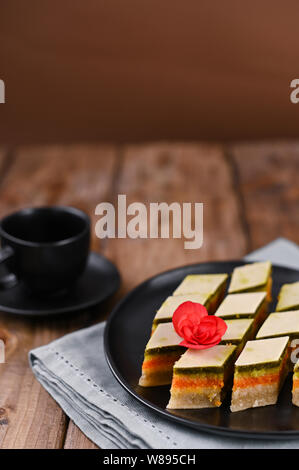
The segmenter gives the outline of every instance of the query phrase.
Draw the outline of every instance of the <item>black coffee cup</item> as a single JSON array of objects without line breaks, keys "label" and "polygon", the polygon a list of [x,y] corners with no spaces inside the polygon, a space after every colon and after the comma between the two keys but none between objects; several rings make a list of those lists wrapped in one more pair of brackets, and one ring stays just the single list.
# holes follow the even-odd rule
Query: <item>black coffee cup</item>
[{"label": "black coffee cup", "polygon": [[90,247],[90,219],[88,215],[78,209],[70,207],[59,206],[55,207],[41,207],[24,209],[7,216],[0,221],[0,238],[2,246],[0,253],[0,263],[4,263],[11,274],[0,278],[0,288],[8,288],[11,284],[12,274],[17,280],[23,282],[33,293],[43,295],[50,295],[69,288],[78,279],[85,269]]}]

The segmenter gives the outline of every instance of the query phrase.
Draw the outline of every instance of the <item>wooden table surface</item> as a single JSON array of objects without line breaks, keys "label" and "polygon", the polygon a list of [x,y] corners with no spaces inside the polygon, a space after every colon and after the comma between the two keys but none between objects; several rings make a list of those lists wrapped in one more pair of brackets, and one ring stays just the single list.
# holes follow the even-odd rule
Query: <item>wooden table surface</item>
[{"label": "wooden table surface", "polygon": [[126,292],[143,280],[161,271],[185,264],[210,260],[237,259],[281,235],[299,243],[299,142],[280,142],[275,143],[227,144],[223,145],[194,143],[190,144],[172,143],[143,144],[122,146],[108,145],[41,146],[12,149],[0,148],[0,217],[18,208],[48,204],[67,204],[76,206],[88,212],[95,222],[94,209],[100,201],[116,202],[118,194],[126,194],[128,203],[135,201],[146,203],[154,201],[204,202],[204,246],[199,250],[184,250],[183,240],[119,239],[99,241],[93,234],[92,247],[116,263],[121,273],[123,282],[120,292],[107,305],[59,320],[18,318],[0,313],[0,328],[5,328],[10,336],[11,351],[6,364],[0,364],[0,448],[96,448],[67,417],[61,409],[35,379],[28,365],[27,354],[30,349],[46,343],[69,332],[102,320],[108,315],[113,305]]}]

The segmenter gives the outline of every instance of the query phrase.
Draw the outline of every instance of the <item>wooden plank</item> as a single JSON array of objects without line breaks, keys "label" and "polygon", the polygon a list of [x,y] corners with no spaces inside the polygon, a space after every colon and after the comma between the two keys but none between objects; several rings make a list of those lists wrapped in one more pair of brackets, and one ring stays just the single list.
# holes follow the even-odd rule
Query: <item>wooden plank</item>
[{"label": "wooden plank", "polygon": [[12,161],[13,161],[14,155],[13,150],[9,148],[4,146],[0,146],[0,185],[1,185],[4,179]]},{"label": "wooden plank", "polygon": [[191,0],[187,2],[168,0],[63,1],[59,0],[11,0],[1,2],[0,31],[1,77],[7,85],[7,104],[1,107],[0,122],[0,141],[13,141],[17,138],[22,142],[62,141],[115,140],[120,141],[167,138],[172,139],[211,139],[252,138],[268,136],[298,136],[298,107],[291,104],[289,97],[291,80],[297,77],[296,73],[298,29],[299,4],[290,0],[282,15],[280,2],[269,1],[238,2],[231,0],[225,1],[225,9],[217,7],[220,2]]},{"label": "wooden plank", "polygon": [[[200,250],[185,251],[181,240],[109,240],[104,249],[120,267],[124,277],[125,291],[152,274],[181,264],[212,259],[239,257],[246,251],[246,242],[239,216],[240,208],[237,194],[234,190],[231,169],[220,147],[193,145],[162,145],[132,146],[125,149],[119,178],[115,180],[116,161],[112,152],[113,168],[107,167],[94,156],[96,163],[91,163],[94,159],[81,163],[87,150],[75,148],[22,149],[0,193],[1,199],[5,201],[0,208],[3,213],[26,204],[35,205],[54,203],[68,203],[78,205],[88,211],[101,200],[116,199],[117,194],[125,193],[128,197],[128,203],[136,201],[147,203],[155,201],[204,202],[205,206],[204,247]],[[34,379],[27,366],[26,352],[35,345],[43,344],[71,329],[79,328],[81,321],[72,321],[70,325],[53,325],[37,323],[34,328],[21,320],[15,321],[4,317],[9,330],[15,333],[21,346],[25,349],[25,354],[20,357],[13,355],[14,367],[11,361],[5,405],[3,409],[4,423],[0,432],[0,441],[3,447],[62,447],[67,420],[60,409]],[[94,444],[89,441],[74,424],[69,423],[64,448],[95,448]],[[16,196],[15,187],[22,180],[22,192],[26,197]],[[97,186],[99,169],[102,175],[101,198]],[[115,191],[111,195],[112,182]],[[50,430],[55,430],[55,436]],[[17,371],[19,379],[15,377]]]},{"label": "wooden plank", "polygon": [[[12,168],[9,176],[6,180],[1,193],[0,216],[27,205],[34,206],[62,204],[75,206],[93,215],[95,207],[102,199],[109,197],[110,185],[113,179],[113,173],[116,162],[114,146],[71,146],[25,147],[18,152],[16,161]],[[93,235],[93,245],[98,247],[99,243]]]},{"label": "wooden plank", "polygon": [[248,233],[251,240],[253,250],[281,236],[288,238],[298,243],[299,239],[299,142],[278,143],[257,143],[233,145],[227,150],[236,171],[236,190],[240,192],[248,229]]},{"label": "wooden plank", "polygon": [[202,248],[198,250],[184,250],[183,240],[177,239],[126,239],[110,240],[108,244],[108,251],[109,255],[119,267],[123,277],[123,293],[143,280],[159,272],[185,264],[210,260],[222,260],[241,257],[247,252],[246,240],[240,220],[240,208],[237,194],[234,189],[231,169],[220,146],[214,145],[178,144],[154,144],[150,145],[135,145],[125,148],[123,158],[122,167],[116,187],[116,194],[127,194],[127,204],[138,201],[147,204],[151,202],[204,202],[204,243]]},{"label": "wooden plank", "polygon": [[[32,348],[44,344],[66,333],[97,321],[102,312],[94,312],[63,319],[25,319],[12,317],[1,313],[0,318],[0,328],[4,327],[18,339],[17,347],[6,364],[0,365],[0,374],[1,380],[0,397],[0,447],[5,448],[58,448],[63,446],[68,421],[61,409],[35,379],[28,365],[27,353]],[[113,146],[57,146],[47,147],[22,148],[18,151],[14,162],[0,188],[0,216],[20,207],[48,204],[68,204],[77,206],[92,214],[97,203],[108,198],[113,180],[116,162],[116,152]],[[98,246],[94,236],[93,247]]]},{"label": "wooden plank", "polygon": [[[122,295],[146,278],[159,272],[179,265],[209,260],[237,258],[245,254],[247,247],[239,212],[240,210],[238,195],[234,189],[231,169],[220,146],[200,145],[158,144],[156,145],[142,145],[130,146],[124,149],[118,178],[115,182],[114,203],[117,203],[117,194],[127,194],[127,204],[134,202],[141,202],[147,204],[151,202],[204,202],[204,247],[199,250],[184,250],[183,241],[176,239],[117,239],[108,241],[106,254],[119,266],[123,280]],[[70,423],[64,448],[89,448],[93,446],[72,423]]]},{"label": "wooden plank", "polygon": [[69,424],[65,442],[64,444],[64,448],[67,449],[98,449],[98,446],[97,446],[83,434],[79,428],[71,421],[70,420]]}]

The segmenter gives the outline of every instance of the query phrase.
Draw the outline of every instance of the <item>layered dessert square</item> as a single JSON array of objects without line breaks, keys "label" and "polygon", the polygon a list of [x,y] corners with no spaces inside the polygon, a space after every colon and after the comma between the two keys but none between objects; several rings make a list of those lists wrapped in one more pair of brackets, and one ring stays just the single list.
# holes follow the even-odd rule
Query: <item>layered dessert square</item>
[{"label": "layered dessert square", "polygon": [[282,286],[278,296],[278,302],[276,307],[276,311],[280,311],[299,310],[299,282],[293,282],[295,283],[285,284]]},{"label": "layered dessert square", "polygon": [[256,335],[256,339],[275,337],[284,336],[289,336],[291,340],[299,338],[299,310],[293,310],[295,311],[276,312],[270,314],[261,327]]},{"label": "layered dessert square", "polygon": [[239,355],[243,348],[246,342],[254,337],[254,333],[253,329],[254,319],[234,319],[232,320],[226,320],[227,329],[225,333],[222,338],[221,342],[218,344],[232,344],[236,346],[236,355]]},{"label": "layered dessert square", "polygon": [[267,294],[264,292],[255,292],[253,293],[232,294],[227,296],[220,305],[215,314],[225,320],[231,319],[246,318],[254,319],[253,330],[254,334],[259,326],[260,326],[267,316],[268,308]]},{"label": "layered dessert square", "polygon": [[207,308],[209,298],[209,294],[193,294],[173,296],[169,297],[165,300],[160,308],[157,312],[155,316],[153,321],[152,332],[156,329],[157,325],[161,323],[171,322],[174,313],[177,308],[183,303],[189,301],[199,303]]},{"label": "layered dessert square", "polygon": [[294,405],[299,406],[299,361],[298,361],[294,368],[293,382],[292,397],[292,401]]},{"label": "layered dessert square", "polygon": [[271,300],[272,281],[272,267],[271,262],[268,261],[264,262],[258,262],[242,266],[235,268],[232,274],[231,282],[228,291],[231,295],[233,293],[250,292],[256,292],[263,291],[267,293],[268,300]]},{"label": "layered dessert square", "polygon": [[227,285],[228,275],[226,274],[195,274],[186,276],[181,283],[173,293],[173,296],[181,295],[194,294],[202,294],[208,296],[207,303],[207,308],[209,313],[214,313],[220,303],[224,297]]},{"label": "layered dessert square", "polygon": [[171,389],[171,397],[167,407],[169,409],[189,409],[219,407],[223,400],[229,387],[230,381],[233,371],[233,367],[235,356],[236,346],[232,345],[217,345],[211,348],[200,350],[188,349],[174,365]]},{"label": "layered dessert square", "polygon": [[288,372],[289,342],[289,336],[248,341],[235,364],[234,381],[231,406],[231,411],[234,412],[251,408],[275,404],[277,401],[280,389]]},{"label": "layered dessert square", "polygon": [[162,323],[158,325],[146,346],[142,368],[142,374],[138,385],[145,387],[149,387],[170,384],[172,379],[173,365],[180,357],[186,349],[178,344],[183,340],[175,331],[172,322],[168,323]]}]

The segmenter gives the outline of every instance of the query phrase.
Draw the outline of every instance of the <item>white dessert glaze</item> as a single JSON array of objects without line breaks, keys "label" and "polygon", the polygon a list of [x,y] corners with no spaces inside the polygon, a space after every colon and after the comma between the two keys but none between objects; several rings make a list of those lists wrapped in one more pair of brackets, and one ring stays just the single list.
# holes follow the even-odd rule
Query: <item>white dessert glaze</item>
[{"label": "white dessert glaze", "polygon": [[187,294],[189,295],[176,296],[168,297],[162,305],[156,314],[155,319],[163,319],[167,318],[171,319],[176,309],[183,303],[187,301],[190,301],[204,305],[209,298],[209,294]]},{"label": "white dessert glaze", "polygon": [[283,285],[279,294],[279,300],[276,309],[277,311],[282,310],[286,310],[296,306],[299,305],[299,282],[294,282],[296,283],[286,284]]},{"label": "white dessert glaze", "polygon": [[181,283],[173,293],[174,296],[179,295],[183,295],[193,293],[201,293],[206,294],[213,295],[221,285],[229,276],[226,274],[195,274],[186,276]]},{"label": "white dessert glaze", "polygon": [[217,345],[211,348],[202,350],[188,349],[179,360],[175,364],[175,369],[182,368],[190,368],[213,367],[220,367],[224,364],[231,354],[233,354],[237,346],[229,345]]},{"label": "white dessert glaze", "polygon": [[228,327],[225,333],[222,338],[222,340],[230,341],[238,340],[242,340],[242,339],[245,335],[253,323],[254,319],[234,319],[230,320],[226,320],[227,327]]},{"label": "white dessert glaze", "polygon": [[264,363],[273,363],[278,362],[289,340],[289,336],[285,336],[285,337],[262,339],[250,341],[247,342],[241,354],[235,364],[238,368],[238,366],[252,365]]},{"label": "white dessert glaze", "polygon": [[268,261],[264,262],[259,262],[238,267],[234,269],[232,276],[231,282],[229,288],[229,293],[244,290],[261,286],[265,285],[267,283],[271,270],[271,263]]},{"label": "white dessert glaze", "polygon": [[249,315],[254,316],[258,309],[261,304],[266,297],[266,292],[255,292],[253,293],[248,293],[232,294],[227,296],[220,305],[215,314],[216,315],[222,317],[234,315],[238,316],[238,315],[242,316]]},{"label": "white dessert glaze", "polygon": [[266,320],[258,332],[255,338],[262,338],[274,336],[281,336],[290,334],[295,333],[299,333],[299,310],[292,311],[286,311],[279,313],[271,313]]},{"label": "white dessert glaze", "polygon": [[179,344],[183,339],[176,333],[172,322],[167,323],[161,323],[158,325],[146,346],[146,351],[152,349],[179,345]]}]

